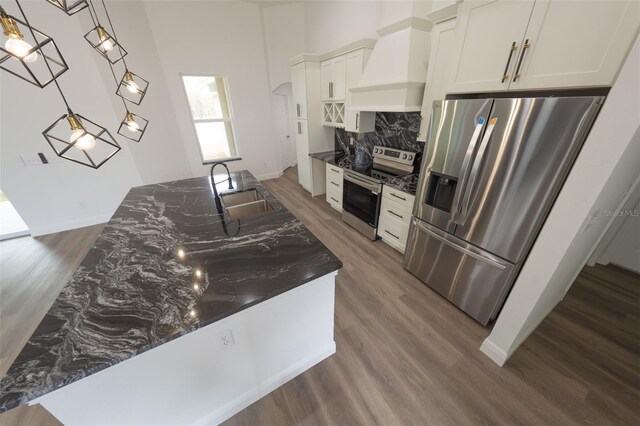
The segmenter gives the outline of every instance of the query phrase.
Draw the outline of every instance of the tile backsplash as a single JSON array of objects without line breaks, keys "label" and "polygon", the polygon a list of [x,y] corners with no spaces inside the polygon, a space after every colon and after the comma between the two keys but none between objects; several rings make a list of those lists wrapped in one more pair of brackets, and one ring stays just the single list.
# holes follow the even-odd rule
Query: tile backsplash
[{"label": "tile backsplash", "polygon": [[[368,162],[372,161],[372,153],[374,145],[389,147],[415,152],[422,152],[424,148],[425,143],[416,140],[420,125],[420,112],[399,113],[391,112],[376,112],[375,131],[361,134],[347,132],[343,129],[335,129],[335,150],[349,153],[355,157],[357,162]],[[352,136],[355,139],[354,146],[350,146],[350,140]]]}]

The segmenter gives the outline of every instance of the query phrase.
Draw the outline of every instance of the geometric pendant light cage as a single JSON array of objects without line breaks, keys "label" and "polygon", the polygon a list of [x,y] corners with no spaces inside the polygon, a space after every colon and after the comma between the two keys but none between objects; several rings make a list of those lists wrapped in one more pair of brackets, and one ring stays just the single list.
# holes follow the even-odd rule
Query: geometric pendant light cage
[{"label": "geometric pendant light cage", "polygon": [[118,131],[118,135],[119,134],[138,143],[143,136],[146,129],[148,122],[149,121],[129,111],[127,111],[124,118],[120,124]]},{"label": "geometric pendant light cage", "polygon": [[[2,30],[0,37],[0,69],[5,71],[41,88],[46,86],[69,69],[53,39],[19,19],[9,15],[0,7],[0,23]],[[41,57],[44,53],[46,61]]]},{"label": "geometric pendant light cage", "polygon": [[97,169],[118,152],[121,148],[107,129],[79,114],[75,114],[69,108],[68,113],[58,119],[42,133],[57,155],[68,160]]},{"label": "geometric pendant light cage", "polygon": [[92,47],[112,64],[114,64],[123,58],[127,53],[113,36],[106,31],[99,23],[98,25],[88,32],[84,37]]},{"label": "geometric pendant light cage", "polygon": [[144,79],[126,69],[125,72],[119,83],[116,94],[126,100],[138,105],[141,103],[147,91],[149,83]]},{"label": "geometric pendant light cage", "polygon": [[84,9],[88,6],[87,0],[46,0],[50,3],[63,11],[70,16]]}]

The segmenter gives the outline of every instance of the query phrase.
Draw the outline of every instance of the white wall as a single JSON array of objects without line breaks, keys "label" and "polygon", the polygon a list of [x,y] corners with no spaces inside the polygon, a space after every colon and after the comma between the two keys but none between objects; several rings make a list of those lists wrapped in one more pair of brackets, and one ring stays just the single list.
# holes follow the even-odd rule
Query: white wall
[{"label": "white wall", "polygon": [[[138,114],[150,122],[140,143],[127,142],[143,183],[148,184],[192,177],[193,173],[188,158],[184,143],[195,144],[193,140],[184,141],[180,134],[177,121],[171,106],[171,101],[154,38],[151,32],[143,3],[139,1],[109,1],[107,4],[117,36],[129,54],[124,58],[131,71],[149,81],[149,88],[140,106],[128,103],[128,107],[133,113]],[[103,58],[93,54],[104,82],[111,95],[115,90],[115,84],[109,68]],[[113,109],[121,120],[124,116],[125,110],[120,97],[109,96]],[[78,13],[79,17],[87,31],[91,28],[91,19],[87,13]],[[120,62],[114,65],[116,76],[119,80],[124,73],[124,64]],[[94,2],[96,8],[101,15],[102,9],[100,2]]]},{"label": "white wall", "polygon": [[380,1],[356,1],[346,0],[344,1],[315,1],[305,2],[305,23],[306,53],[324,53],[348,44],[362,38],[377,38],[376,30],[378,30]]},{"label": "white wall", "polygon": [[615,218],[606,215],[605,211],[614,211],[625,202],[640,179],[638,172],[640,168],[640,44],[637,39],[631,52],[599,115],[553,208],[500,314],[490,335],[480,348],[495,361],[500,364],[505,362],[562,298],[604,234]]},{"label": "white wall", "polygon": [[[49,165],[18,167],[16,155],[42,152],[48,156],[56,156],[40,133],[67,111],[52,82],[46,89],[40,89],[2,71],[0,75],[0,185],[34,235],[43,234],[107,221],[131,186],[142,183],[127,143],[122,142],[123,149],[98,170],[63,160]],[[71,69],[58,79],[73,110],[104,126],[115,136],[119,120],[111,106],[111,88],[106,90],[94,60],[94,54],[83,37],[83,29],[77,19],[68,17],[45,2],[24,2],[23,6],[32,25],[54,38]],[[3,1],[3,5],[10,14],[19,14],[15,3]]]},{"label": "white wall", "polygon": [[305,7],[303,3],[287,3],[262,8],[262,16],[268,63],[270,86],[272,91],[281,85],[291,81],[289,59],[305,51]]},{"label": "white wall", "polygon": [[606,265],[610,263],[617,265],[640,274],[640,185],[637,187],[625,206],[617,213],[621,216],[616,217],[613,224],[599,245],[596,251],[600,250],[600,256],[596,259],[597,263]]},{"label": "white wall", "polygon": [[196,141],[195,131],[191,122],[188,105],[179,74],[219,74],[227,77],[229,92],[234,118],[234,127],[238,151],[244,160],[230,163],[229,167],[234,170],[247,169],[259,178],[275,177],[280,175],[282,169],[277,151],[270,111],[271,103],[260,8],[254,3],[236,2],[149,1],[144,3],[151,29],[159,56],[175,117],[193,175],[202,175],[208,173],[208,167],[203,165]]}]

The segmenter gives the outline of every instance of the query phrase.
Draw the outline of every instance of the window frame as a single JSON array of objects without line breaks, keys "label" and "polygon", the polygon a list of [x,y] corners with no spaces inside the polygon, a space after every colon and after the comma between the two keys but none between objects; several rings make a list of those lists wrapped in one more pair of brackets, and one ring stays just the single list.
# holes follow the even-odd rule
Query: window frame
[{"label": "window frame", "polygon": [[[197,145],[198,151],[203,165],[212,164],[216,162],[225,162],[241,160],[240,150],[234,124],[234,115],[232,103],[230,96],[229,84],[227,76],[222,74],[186,73],[179,73],[180,82],[189,114],[191,124]],[[225,95],[229,112],[229,118],[205,119],[198,119],[194,118],[186,87],[185,88],[184,77],[204,77],[221,78],[224,84]],[[233,140],[233,147],[230,146],[231,156],[217,159],[205,160],[201,143],[197,133],[196,123],[213,123],[215,122],[230,123]],[[235,155],[232,154],[235,150]]]}]

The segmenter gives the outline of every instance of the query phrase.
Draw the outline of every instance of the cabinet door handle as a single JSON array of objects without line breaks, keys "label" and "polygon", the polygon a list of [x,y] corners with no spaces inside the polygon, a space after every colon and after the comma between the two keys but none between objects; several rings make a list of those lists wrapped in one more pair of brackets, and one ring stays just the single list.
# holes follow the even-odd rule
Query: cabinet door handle
[{"label": "cabinet door handle", "polygon": [[508,60],[505,67],[502,78],[501,83],[504,83],[509,77],[507,73],[508,73],[509,66],[512,58],[513,53],[517,50],[517,46],[515,40],[511,45],[509,53]]},{"label": "cabinet door handle", "polygon": [[339,187],[340,185],[332,181],[329,182],[335,186]]},{"label": "cabinet door handle", "polygon": [[399,240],[400,238],[396,235],[392,233],[385,229],[384,232]]},{"label": "cabinet door handle", "polygon": [[297,123],[298,127],[298,134],[301,134],[301,123],[299,122]]},{"label": "cabinet door handle", "polygon": [[387,210],[388,212],[389,213],[401,219],[403,218],[403,216],[398,214],[391,210]]},{"label": "cabinet door handle", "polygon": [[297,109],[297,116],[300,117],[301,115],[300,108],[300,104],[296,104],[297,106],[296,105]]},{"label": "cabinet door handle", "polygon": [[338,173],[340,173],[340,171],[335,169],[331,169],[333,168],[329,169],[333,172]]},{"label": "cabinet door handle", "polygon": [[340,201],[334,198],[335,197],[331,197],[329,198],[337,203],[341,202]]},{"label": "cabinet door handle", "polygon": [[521,54],[518,63],[516,70],[514,75],[513,82],[516,82],[520,77],[520,71],[524,56],[526,51],[530,46],[529,39],[526,39],[524,45],[523,45]]},{"label": "cabinet door handle", "polygon": [[356,121],[355,126],[356,130],[359,130],[359,118],[360,114],[358,113],[356,113]]},{"label": "cabinet door handle", "polygon": [[394,193],[390,192],[390,195],[397,198],[402,200],[405,201],[406,201],[406,198],[399,196]]}]

